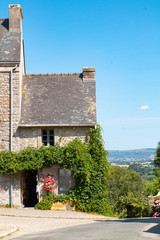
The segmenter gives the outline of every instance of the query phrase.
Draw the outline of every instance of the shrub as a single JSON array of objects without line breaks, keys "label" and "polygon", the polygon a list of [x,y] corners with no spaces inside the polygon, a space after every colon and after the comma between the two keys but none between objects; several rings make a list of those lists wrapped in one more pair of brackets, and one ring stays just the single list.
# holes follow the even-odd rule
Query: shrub
[{"label": "shrub", "polygon": [[52,201],[48,198],[47,194],[40,202],[35,205],[35,209],[48,210],[50,210],[52,206]]},{"label": "shrub", "polygon": [[128,170],[123,168],[117,167],[113,167],[111,170],[111,174],[107,180],[107,183],[108,195],[110,199],[113,209],[114,212],[118,212],[119,214],[124,211],[123,210],[127,208],[127,206],[134,205],[135,209],[135,205],[140,206],[144,204],[146,204],[144,200],[145,190],[145,185],[143,180],[141,176],[133,170]]},{"label": "shrub", "polygon": [[51,192],[47,192],[47,195],[45,196],[44,197],[40,202],[35,205],[35,209],[48,210],[50,210],[52,206],[53,203],[56,202],[68,202],[72,201],[71,197],[68,195],[55,195],[55,194]]}]

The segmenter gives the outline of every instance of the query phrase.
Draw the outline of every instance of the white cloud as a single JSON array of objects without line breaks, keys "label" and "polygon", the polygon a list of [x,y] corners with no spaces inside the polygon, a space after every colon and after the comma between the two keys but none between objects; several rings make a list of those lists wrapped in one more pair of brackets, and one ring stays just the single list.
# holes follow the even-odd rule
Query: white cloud
[{"label": "white cloud", "polygon": [[145,110],[150,108],[150,106],[146,105],[139,107],[138,110]]}]

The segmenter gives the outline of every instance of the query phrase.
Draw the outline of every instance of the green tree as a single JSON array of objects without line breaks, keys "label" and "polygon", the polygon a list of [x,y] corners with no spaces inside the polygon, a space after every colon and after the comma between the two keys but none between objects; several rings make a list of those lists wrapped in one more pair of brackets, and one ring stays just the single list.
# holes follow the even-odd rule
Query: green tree
[{"label": "green tree", "polygon": [[158,177],[156,177],[151,181],[146,181],[146,188],[147,196],[151,196],[149,195],[155,196],[160,190],[160,182]]},{"label": "green tree", "polygon": [[160,143],[159,141],[158,146],[156,150],[156,154],[154,159],[154,163],[156,167],[156,169],[155,173],[158,178],[160,178]]},{"label": "green tree", "polygon": [[135,203],[142,203],[145,190],[145,185],[143,180],[141,176],[133,170],[128,170],[123,168],[117,167],[113,167],[112,170],[111,175],[107,182],[108,194],[110,200],[113,207],[114,212],[116,212],[120,213],[126,208],[128,204]]},{"label": "green tree", "polygon": [[157,147],[155,156],[154,160],[154,164],[156,169],[155,168],[155,173],[156,177],[152,180],[154,181],[147,181],[146,183],[147,195],[156,195],[160,190],[160,142],[158,142],[158,146]]},{"label": "green tree", "polygon": [[128,169],[132,169],[138,173],[141,175],[139,176],[142,176],[144,180],[153,180],[153,179],[155,176],[154,166],[152,165],[145,166],[140,163],[133,163],[132,165],[131,163]]}]

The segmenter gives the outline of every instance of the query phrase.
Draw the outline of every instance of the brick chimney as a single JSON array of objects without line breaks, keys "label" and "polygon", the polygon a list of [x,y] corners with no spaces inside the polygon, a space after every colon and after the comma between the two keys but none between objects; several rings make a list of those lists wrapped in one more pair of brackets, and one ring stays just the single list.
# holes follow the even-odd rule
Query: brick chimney
[{"label": "brick chimney", "polygon": [[18,4],[12,4],[14,5],[9,5],[9,31],[16,32],[22,32],[22,21],[23,17],[22,10],[21,6]]},{"label": "brick chimney", "polygon": [[95,68],[93,67],[87,67],[83,68],[83,80],[95,80]]}]

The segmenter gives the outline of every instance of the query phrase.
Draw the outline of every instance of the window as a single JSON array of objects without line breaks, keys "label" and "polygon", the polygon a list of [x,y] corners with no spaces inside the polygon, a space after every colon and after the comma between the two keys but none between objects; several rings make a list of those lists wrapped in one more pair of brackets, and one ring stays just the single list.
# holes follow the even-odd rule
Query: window
[{"label": "window", "polygon": [[46,146],[54,146],[54,130],[42,130],[42,143]]},{"label": "window", "polygon": [[73,187],[73,176],[71,170],[67,169],[62,169],[60,168],[58,172],[58,194],[66,194],[69,190],[69,189]]}]

